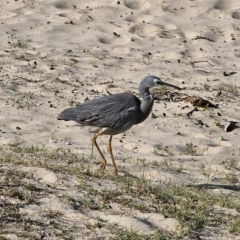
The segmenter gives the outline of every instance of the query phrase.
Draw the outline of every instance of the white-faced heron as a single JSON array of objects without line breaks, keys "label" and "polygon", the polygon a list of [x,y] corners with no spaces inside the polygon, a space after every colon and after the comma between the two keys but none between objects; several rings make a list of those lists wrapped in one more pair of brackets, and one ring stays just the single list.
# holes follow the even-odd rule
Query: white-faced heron
[{"label": "white-faced heron", "polygon": [[110,154],[113,166],[114,172],[117,172],[117,168],[112,151],[112,147],[111,144],[113,135],[119,134],[124,132],[131,128],[134,125],[143,122],[148,116],[153,106],[154,100],[148,89],[157,85],[164,85],[179,89],[181,88],[162,81],[160,78],[153,76],[146,76],[140,84],[139,91],[142,98],[141,102],[136,96],[129,93],[122,93],[106,96],[86,102],[75,107],[66,109],[59,114],[57,119],[67,121],[72,120],[84,126],[98,127],[92,139],[93,143],[97,149],[101,157],[101,169],[104,170],[107,162],[96,141],[99,135],[110,135],[107,149]]}]

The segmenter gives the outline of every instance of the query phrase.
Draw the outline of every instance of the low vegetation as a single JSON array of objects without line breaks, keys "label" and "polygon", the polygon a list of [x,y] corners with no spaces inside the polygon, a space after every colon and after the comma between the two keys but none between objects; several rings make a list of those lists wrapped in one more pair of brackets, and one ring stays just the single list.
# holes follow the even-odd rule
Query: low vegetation
[{"label": "low vegetation", "polygon": [[[154,183],[144,178],[136,178],[126,173],[122,176],[96,170],[93,164],[89,161],[90,157],[76,154],[67,149],[58,149],[54,150],[43,147],[30,146],[24,146],[20,144],[10,144],[1,148],[0,161],[0,169],[1,177],[0,181],[1,203],[0,207],[1,211],[0,232],[1,239],[6,239],[7,234],[14,234],[23,239],[39,239],[44,236],[61,239],[72,239],[83,234],[91,239],[139,239],[194,239],[210,229],[211,234],[219,234],[223,232],[228,235],[240,234],[240,225],[239,216],[240,206],[239,195],[237,191],[222,191],[220,185],[217,192],[206,186],[171,182],[164,182]],[[129,212],[154,213],[160,214],[167,218],[174,218],[180,223],[175,232],[169,232],[151,225],[152,233],[145,235],[131,228],[124,228],[115,223],[99,217],[89,217],[91,212],[110,213],[116,204],[122,209],[121,215],[129,216]],[[50,206],[40,212],[32,206],[38,206],[43,199],[54,197],[66,205],[66,209],[86,216],[86,221],[81,222],[81,232],[78,223],[67,221],[67,215],[62,208],[57,209]],[[34,170],[43,168],[54,173],[60,180],[52,184],[46,183],[33,177]],[[226,167],[232,167],[234,161],[227,161],[223,163]],[[69,179],[75,179],[73,185]],[[170,167],[167,163],[165,167]],[[99,237],[104,233],[104,237]]]}]

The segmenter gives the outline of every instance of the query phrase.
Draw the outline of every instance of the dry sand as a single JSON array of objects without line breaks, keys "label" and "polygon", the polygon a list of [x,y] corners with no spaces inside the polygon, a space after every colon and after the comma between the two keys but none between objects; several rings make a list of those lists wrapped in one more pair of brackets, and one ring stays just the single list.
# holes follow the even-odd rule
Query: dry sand
[{"label": "dry sand", "polygon": [[[91,135],[71,122],[56,121],[57,114],[71,105],[108,94],[129,91],[137,95],[139,82],[147,75],[155,75],[184,89],[178,92],[167,88],[164,97],[159,89],[152,92],[157,99],[152,111],[156,118],[150,116],[145,122],[113,138],[113,150],[120,173],[125,172],[137,177],[144,176],[158,184],[160,180],[204,184],[235,184],[239,186],[240,152],[239,127],[229,132],[224,131],[224,127],[231,121],[240,121],[240,47],[240,0],[203,0],[199,1],[179,0],[170,0],[162,1],[152,0],[100,1],[96,0],[82,1],[77,0],[55,1],[8,0],[0,2],[0,53],[1,59],[0,76],[0,145],[4,146],[15,143],[28,146],[42,146],[53,149],[61,147],[70,149],[89,158],[91,153]],[[142,233],[152,233],[151,225],[174,232],[178,224],[176,219],[166,219],[160,214],[134,212],[117,214],[119,206],[112,206],[112,213],[92,211],[86,215],[73,209],[58,196],[51,194],[38,200],[38,204],[26,205],[20,209],[36,220],[41,209],[60,210],[67,220],[79,223],[83,221],[94,221],[97,216],[125,227],[131,226]],[[33,173],[32,181],[62,187],[61,177],[46,168],[26,167],[19,167],[23,171]],[[194,112],[189,118],[185,115],[194,108],[190,103],[170,101],[170,93],[179,98],[196,95],[218,105],[218,107]],[[79,183],[76,177],[70,175],[63,192],[70,195],[79,194],[71,189]],[[161,164],[182,169],[181,174],[158,168]],[[107,137],[100,137],[98,141],[105,154]],[[15,165],[1,164],[2,169],[19,169]],[[226,168],[224,163],[234,162],[236,168]],[[95,236],[110,237],[102,229]],[[107,173],[111,171],[111,162],[108,157]],[[17,239],[16,235],[8,234],[8,238]],[[106,182],[106,187],[115,187]],[[96,168],[91,160],[87,162]],[[98,158],[96,150],[93,155]]]}]

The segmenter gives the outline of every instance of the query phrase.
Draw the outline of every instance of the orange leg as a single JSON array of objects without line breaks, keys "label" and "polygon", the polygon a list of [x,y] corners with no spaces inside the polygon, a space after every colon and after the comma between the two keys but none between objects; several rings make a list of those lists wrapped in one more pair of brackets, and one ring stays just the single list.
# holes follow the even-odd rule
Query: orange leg
[{"label": "orange leg", "polygon": [[112,144],[111,146],[112,138],[112,134],[109,139],[109,141],[107,147],[107,151],[109,152],[112,162],[113,166],[113,170],[116,174],[118,170],[117,169],[117,168],[114,158],[112,150]]},{"label": "orange leg", "polygon": [[98,145],[96,140],[99,135],[101,135],[102,131],[100,131],[100,132],[94,135],[92,139],[92,141],[99,153],[101,157],[101,161],[100,163],[101,165],[100,170],[104,170],[106,166],[107,162],[105,158]]}]

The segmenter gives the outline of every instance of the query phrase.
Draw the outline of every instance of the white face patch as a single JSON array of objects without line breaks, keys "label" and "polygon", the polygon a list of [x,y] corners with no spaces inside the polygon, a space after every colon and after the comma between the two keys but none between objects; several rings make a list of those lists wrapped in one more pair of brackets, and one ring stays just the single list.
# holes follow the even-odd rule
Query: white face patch
[{"label": "white face patch", "polygon": [[158,84],[162,81],[159,79],[155,79],[153,80],[155,84]]}]

